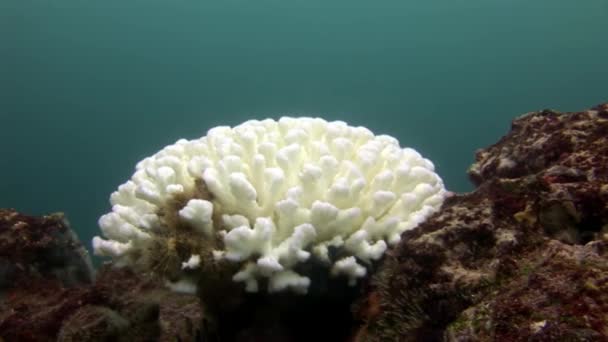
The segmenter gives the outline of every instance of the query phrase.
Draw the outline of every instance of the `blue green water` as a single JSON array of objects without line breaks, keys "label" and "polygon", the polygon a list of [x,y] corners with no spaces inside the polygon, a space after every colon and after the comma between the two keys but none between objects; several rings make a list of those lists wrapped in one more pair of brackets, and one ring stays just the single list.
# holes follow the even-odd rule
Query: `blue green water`
[{"label": "blue green water", "polygon": [[465,172],[477,148],[491,144],[507,132],[512,116],[548,107],[566,111],[583,109],[608,99],[608,0],[351,0],[347,1],[317,0],[0,0],[0,207],[13,207],[32,215],[64,210],[86,244],[97,231],[97,217],[109,210],[108,197],[115,188],[129,178],[137,161],[179,138],[196,138],[217,124],[233,125],[250,118],[277,117],[283,114],[316,115],[369,127],[373,132],[394,135],[405,146],[415,147],[434,162],[451,191],[471,190]]}]

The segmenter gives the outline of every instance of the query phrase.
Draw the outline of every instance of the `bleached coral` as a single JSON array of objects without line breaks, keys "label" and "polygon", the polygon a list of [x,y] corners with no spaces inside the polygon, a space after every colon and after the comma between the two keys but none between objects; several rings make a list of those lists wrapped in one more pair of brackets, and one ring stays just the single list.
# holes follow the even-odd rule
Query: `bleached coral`
[{"label": "bleached coral", "polygon": [[[316,118],[283,118],[278,120],[248,121],[236,127],[215,127],[206,136],[195,140],[180,140],[137,164],[135,174],[111,196],[112,211],[100,218],[99,224],[106,239],[95,237],[93,243],[96,254],[114,257],[121,264],[142,264],[142,259],[154,251],[153,242],[160,237],[186,233],[188,241],[207,241],[213,250],[206,261],[201,245],[191,244],[189,256],[177,262],[185,271],[192,272],[207,262],[227,262],[242,265],[232,280],[245,283],[248,291],[259,291],[258,279],[267,278],[269,292],[289,289],[305,293],[310,285],[309,275],[297,273],[293,268],[312,259],[325,263],[333,275],[345,275],[351,284],[366,274],[366,265],[381,257],[389,245],[397,243],[404,231],[414,228],[440,207],[446,193],[442,180],[434,171],[434,165],[413,149],[400,147],[396,139],[385,135],[376,136],[366,128],[349,126],[342,121],[330,122]],[[168,250],[177,250],[180,239],[167,239]]]}]

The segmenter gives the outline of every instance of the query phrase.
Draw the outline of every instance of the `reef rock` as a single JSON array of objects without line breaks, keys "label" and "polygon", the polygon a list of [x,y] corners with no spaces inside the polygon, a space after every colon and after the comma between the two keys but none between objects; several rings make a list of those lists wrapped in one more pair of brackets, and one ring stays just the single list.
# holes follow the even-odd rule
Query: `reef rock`
[{"label": "reef rock", "polygon": [[61,213],[38,217],[34,217],[23,215],[11,209],[0,209],[0,293],[8,288],[20,286],[20,283],[29,284],[40,279],[53,279],[67,286],[91,283],[94,277],[94,271],[89,254],[82,244]]},{"label": "reef rock", "polygon": [[197,341],[206,339],[204,327],[209,324],[203,314],[204,307],[197,296],[176,293],[169,290],[155,278],[142,277],[123,269],[103,268],[95,285],[65,287],[57,282],[40,280],[27,287],[12,289],[0,305],[0,340],[11,341],[110,341]]},{"label": "reef rock", "polygon": [[477,188],[473,192],[454,196],[444,202],[443,208],[417,229],[405,233],[399,245],[389,253],[369,284],[366,293],[355,307],[361,325],[354,337],[354,341],[533,341],[560,340],[593,341],[608,340],[608,189],[608,104],[587,111],[564,114],[549,110],[526,114],[514,120],[510,132],[496,144],[477,152],[476,161],[468,171]]},{"label": "reef rock", "polygon": [[0,289],[0,341],[152,341],[187,341],[204,340],[205,326],[210,324],[203,314],[204,307],[196,296],[171,292],[160,279],[135,274],[125,269],[103,267],[93,284],[93,268],[88,254],[62,216],[58,214],[40,217],[26,216],[15,211],[2,209],[0,213]]}]

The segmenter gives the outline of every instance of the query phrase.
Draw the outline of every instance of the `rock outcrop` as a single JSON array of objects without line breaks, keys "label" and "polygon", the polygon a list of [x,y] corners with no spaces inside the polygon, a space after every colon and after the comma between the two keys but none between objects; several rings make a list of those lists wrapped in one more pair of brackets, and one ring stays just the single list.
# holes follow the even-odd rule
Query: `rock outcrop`
[{"label": "rock outcrop", "polygon": [[366,294],[359,302],[356,311],[362,325],[353,339],[357,341],[545,341],[549,340],[590,341],[608,340],[608,200],[608,104],[582,112],[564,114],[549,110],[526,114],[514,120],[510,132],[496,144],[479,151],[469,173],[477,187],[472,193],[455,195],[446,201],[441,211],[415,230],[405,233],[401,243],[387,257],[369,284]]},{"label": "rock outcrop", "polygon": [[61,214],[38,217],[26,216],[15,211],[2,209],[0,213],[0,333],[0,341],[151,341],[193,341],[204,336],[204,308],[198,297],[171,292],[158,279],[137,275],[125,269],[102,268],[94,282],[90,257]]}]

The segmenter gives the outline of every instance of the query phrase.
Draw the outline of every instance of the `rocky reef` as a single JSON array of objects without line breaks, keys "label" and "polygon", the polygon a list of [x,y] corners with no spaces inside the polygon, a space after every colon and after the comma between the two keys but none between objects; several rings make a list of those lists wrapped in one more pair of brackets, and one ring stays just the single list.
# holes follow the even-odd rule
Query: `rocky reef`
[{"label": "rocky reef", "polygon": [[93,268],[88,254],[61,214],[56,214],[40,217],[25,216],[13,210],[0,210],[0,291],[0,341],[104,341],[108,340],[125,341],[174,341],[178,339],[184,341],[195,340],[203,327],[203,307],[197,297],[178,294],[168,290],[156,279],[136,275],[126,269],[102,268],[93,284]]},{"label": "rocky reef", "polygon": [[421,340],[472,341],[599,341],[608,339],[608,203],[608,104],[582,112],[564,114],[549,110],[526,114],[514,120],[510,132],[497,143],[476,153],[476,161],[469,170],[470,179],[478,186],[472,193],[455,195],[445,202],[441,211],[414,231],[405,232],[401,243],[387,256],[369,284],[365,294],[355,310],[362,324],[355,337],[355,341],[417,341]]},{"label": "rocky reef", "polygon": [[304,341],[317,340],[350,341],[608,341],[608,105],[602,105],[583,112],[561,113],[549,110],[525,114],[513,120],[510,132],[495,144],[479,151],[468,173],[476,189],[470,193],[454,194],[445,201],[441,210],[416,229],[405,232],[399,244],[391,249],[373,270],[373,276],[357,287],[347,288],[328,284],[328,291],[336,296],[248,294],[238,288],[208,290],[213,296],[203,297],[169,291],[162,280],[152,275],[134,273],[126,268],[119,269],[105,265],[95,274],[88,254],[61,214],[32,218],[12,210],[0,210],[0,341]]},{"label": "rocky reef", "polygon": [[83,247],[75,233],[70,229],[67,221],[62,214],[56,214],[40,217],[32,217],[20,214],[13,210],[0,209],[0,295],[8,288],[52,278],[64,285],[69,286],[92,282],[94,277],[94,270],[86,248]]}]

